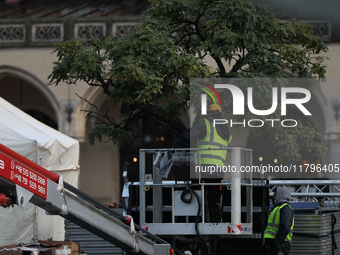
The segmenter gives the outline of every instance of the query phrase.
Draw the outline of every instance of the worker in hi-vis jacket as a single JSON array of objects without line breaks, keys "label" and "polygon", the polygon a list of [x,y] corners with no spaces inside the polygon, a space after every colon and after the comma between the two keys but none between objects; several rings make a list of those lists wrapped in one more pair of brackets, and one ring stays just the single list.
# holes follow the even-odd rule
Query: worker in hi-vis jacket
[{"label": "worker in hi-vis jacket", "polygon": [[268,219],[267,226],[265,230],[263,235],[264,245],[268,255],[285,255],[289,254],[290,248],[292,241],[294,222],[294,210],[290,207],[289,202],[291,198],[291,192],[286,188],[282,187],[278,187],[273,190],[274,194],[274,208],[271,212]]},{"label": "worker in hi-vis jacket", "polygon": [[[226,158],[227,152],[225,149],[217,150],[201,150],[207,148],[216,148],[227,147],[231,141],[232,137],[227,126],[228,125],[216,125],[213,128],[213,119],[221,119],[222,115],[222,108],[217,104],[213,104],[209,107],[207,116],[206,114],[190,128],[183,132],[171,148],[189,148],[191,144],[195,144],[197,148],[200,148],[200,162],[195,162],[200,165],[200,169],[207,169],[208,166],[221,167],[226,166]],[[205,188],[206,193],[210,219],[207,221],[214,222],[221,222],[221,205],[220,207],[221,189],[219,185],[206,185]],[[218,183],[223,179],[224,171],[211,173],[205,171],[202,175],[202,180],[206,183]],[[194,143],[190,143],[191,140]]]}]

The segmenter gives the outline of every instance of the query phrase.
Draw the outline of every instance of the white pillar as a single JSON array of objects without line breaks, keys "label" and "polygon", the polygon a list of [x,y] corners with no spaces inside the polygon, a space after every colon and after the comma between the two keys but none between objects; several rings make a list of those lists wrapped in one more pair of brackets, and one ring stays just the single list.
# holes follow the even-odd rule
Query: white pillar
[{"label": "white pillar", "polygon": [[241,149],[239,148],[233,148],[231,152],[231,166],[235,167],[236,171],[231,173],[231,227],[233,231],[234,234],[241,234],[241,200],[241,174],[240,170],[241,164]]}]

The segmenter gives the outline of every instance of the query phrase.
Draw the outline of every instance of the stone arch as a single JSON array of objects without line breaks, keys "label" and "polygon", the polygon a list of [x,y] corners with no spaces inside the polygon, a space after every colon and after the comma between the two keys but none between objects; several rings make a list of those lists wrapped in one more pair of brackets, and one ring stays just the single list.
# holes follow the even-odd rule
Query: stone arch
[{"label": "stone arch", "polygon": [[54,116],[58,123],[60,122],[59,119],[59,104],[57,99],[51,91],[51,90],[47,88],[47,84],[43,82],[38,78],[32,74],[22,69],[12,66],[2,65],[4,66],[0,66],[0,80],[7,76],[13,77],[26,82],[38,90],[46,99],[49,103],[52,109],[55,116]]},{"label": "stone arch", "polygon": [[[105,99],[106,97],[104,93],[102,91],[101,87],[98,87],[90,86],[90,88],[84,93],[83,98],[84,98],[90,102],[97,105],[101,104]],[[80,104],[79,102],[79,109],[82,110],[90,110],[91,106],[86,102],[84,100],[81,100]]]},{"label": "stone arch", "polygon": [[[101,87],[96,87],[92,86],[84,93],[83,98],[97,106],[102,105],[104,101],[105,101],[107,96],[103,93]],[[80,118],[81,116],[83,120],[85,119],[86,111],[90,110],[91,107],[92,106],[83,100],[81,100],[77,108],[76,112],[80,113]],[[190,115],[189,111],[181,116],[180,120],[188,127],[190,126],[189,119]],[[79,119],[78,119],[78,121],[83,121]],[[83,124],[85,125],[85,121]]]},{"label": "stone arch", "polygon": [[[110,142],[103,141],[102,143],[96,142],[93,146],[89,146],[87,142],[87,136],[89,132],[95,125],[95,121],[89,119],[85,119],[86,111],[91,110],[91,105],[84,100],[80,100],[76,111],[83,127],[84,140],[81,144],[81,150],[82,154],[81,159],[81,172],[79,182],[80,189],[94,197],[98,200],[104,203],[109,203],[119,201],[120,197],[122,180],[121,171],[127,158],[135,157],[135,150],[130,155],[128,151],[121,152],[121,148],[115,146]],[[82,96],[85,99],[92,104],[94,104],[103,110],[105,106],[107,96],[103,92],[101,87],[96,87],[90,86]],[[114,115],[117,119],[119,116],[119,106],[117,105],[111,108],[110,113]],[[185,124],[189,127],[189,117],[187,113],[184,117],[187,119]]]},{"label": "stone arch", "polygon": [[106,96],[103,92],[101,87],[89,86],[85,93],[80,96],[86,100],[80,99],[76,110],[77,116],[77,125],[79,129],[77,133],[82,137],[80,145],[81,153],[80,163],[81,171],[79,178],[79,185],[80,189],[103,203],[111,203],[120,201],[120,182],[119,159],[120,155],[119,148],[115,147],[112,143],[108,143],[104,141],[100,143],[96,141],[94,145],[90,146],[88,143],[88,135],[95,125],[95,120],[85,118],[88,111],[92,108],[91,103],[101,108],[105,104]]},{"label": "stone arch", "polygon": [[[88,102],[89,102],[95,105],[102,105],[106,98],[104,93],[102,93],[102,89],[100,87],[96,87],[90,86],[82,96],[82,98],[86,99],[87,101],[80,99],[80,100],[75,111],[76,115],[77,129],[77,139],[81,142],[85,142],[86,140],[86,132],[87,119],[85,118],[87,113],[91,108],[91,106]],[[91,126],[94,127],[94,123],[91,123]]]}]

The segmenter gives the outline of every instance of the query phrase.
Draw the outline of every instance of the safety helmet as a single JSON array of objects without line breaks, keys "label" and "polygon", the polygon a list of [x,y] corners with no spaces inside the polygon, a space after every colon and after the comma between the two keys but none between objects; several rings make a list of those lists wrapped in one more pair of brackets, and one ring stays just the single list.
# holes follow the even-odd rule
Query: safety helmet
[{"label": "safety helmet", "polygon": [[220,105],[216,104],[211,104],[209,108],[209,111],[213,111],[217,110],[218,111],[222,114],[222,109]]}]

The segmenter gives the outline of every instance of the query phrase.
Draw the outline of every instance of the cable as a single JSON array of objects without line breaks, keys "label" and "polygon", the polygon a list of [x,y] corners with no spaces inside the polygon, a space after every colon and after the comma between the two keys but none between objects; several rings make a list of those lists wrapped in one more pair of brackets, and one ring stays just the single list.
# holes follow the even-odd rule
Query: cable
[{"label": "cable", "polygon": [[[192,198],[193,194],[192,190],[189,188],[185,189],[181,194],[181,200],[185,203],[191,203]],[[186,198],[186,196],[189,192],[190,196],[189,198]]]},{"label": "cable", "polygon": [[[198,222],[201,209],[201,204],[200,199],[196,191],[189,188],[186,188],[181,194],[181,200],[185,203],[191,203],[192,198],[192,194],[194,194],[197,200],[198,204],[198,209],[197,214],[195,220],[195,229],[197,234],[201,240],[206,250],[206,254],[209,254],[209,250],[208,246],[205,242],[202,236],[199,231],[198,226],[199,226],[199,222]],[[185,195],[189,193],[190,194],[190,198],[185,198]]]}]

